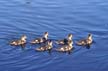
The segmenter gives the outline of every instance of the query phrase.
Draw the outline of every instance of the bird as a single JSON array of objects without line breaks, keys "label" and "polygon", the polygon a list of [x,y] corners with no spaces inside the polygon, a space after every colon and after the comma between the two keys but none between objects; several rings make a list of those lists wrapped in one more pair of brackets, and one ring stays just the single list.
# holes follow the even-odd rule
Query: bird
[{"label": "bird", "polygon": [[57,48],[56,51],[62,52],[66,52],[70,53],[73,48],[72,41],[68,41],[68,44],[64,45],[62,45],[62,46]]},{"label": "bird", "polygon": [[26,44],[26,43],[27,36],[25,35],[23,35],[19,38],[21,39],[13,40],[9,43],[9,44],[13,46],[17,46]]},{"label": "bird", "polygon": [[43,37],[39,38],[37,38],[31,41],[30,43],[32,44],[36,44],[45,43],[48,39],[48,32],[44,32]]},{"label": "bird", "polygon": [[73,35],[72,34],[68,34],[67,38],[61,40],[57,40],[56,43],[59,45],[63,45],[68,44],[68,41],[72,41],[72,45],[73,43],[72,39]]},{"label": "bird", "polygon": [[37,51],[49,51],[50,52],[53,46],[52,44],[54,43],[50,40],[47,42],[48,43],[35,49]]},{"label": "bird", "polygon": [[91,45],[93,41],[92,34],[90,32],[87,37],[88,38],[82,39],[77,41],[76,44],[80,46],[90,46]]}]

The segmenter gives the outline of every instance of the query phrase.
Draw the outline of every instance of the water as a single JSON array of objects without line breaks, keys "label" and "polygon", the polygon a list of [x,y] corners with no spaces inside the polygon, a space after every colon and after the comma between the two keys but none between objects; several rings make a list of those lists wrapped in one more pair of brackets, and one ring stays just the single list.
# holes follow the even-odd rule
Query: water
[{"label": "water", "polygon": [[[90,71],[107,71],[108,69],[108,44],[107,46],[108,40],[108,14],[107,16],[108,10],[108,1],[106,0],[0,0],[0,71],[51,71],[83,71],[81,70]],[[70,55],[66,53],[61,53],[53,51],[50,55],[48,52],[37,52],[33,49],[39,46],[27,44],[25,49],[22,49],[19,47],[16,48],[9,45],[8,42],[11,40],[18,38],[23,34],[26,34],[28,38],[28,42],[34,38],[39,37],[46,31],[50,32],[49,33],[49,38],[53,40],[61,39],[67,36],[68,33],[72,33],[74,42],[79,39],[87,36],[88,33],[92,33],[93,35],[94,42],[91,47],[92,48],[88,49],[74,45],[75,48]],[[54,48],[57,48],[55,44],[54,43]]]}]

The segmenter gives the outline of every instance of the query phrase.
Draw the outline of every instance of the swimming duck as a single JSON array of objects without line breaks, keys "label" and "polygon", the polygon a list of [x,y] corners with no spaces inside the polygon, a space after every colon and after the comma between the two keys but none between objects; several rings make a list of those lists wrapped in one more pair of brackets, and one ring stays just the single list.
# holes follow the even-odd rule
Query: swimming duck
[{"label": "swimming duck", "polygon": [[84,39],[77,41],[77,43],[76,44],[80,46],[90,46],[91,45],[93,41],[92,36],[93,35],[89,33],[87,38],[85,39]]},{"label": "swimming duck", "polygon": [[37,38],[31,41],[31,44],[36,44],[46,42],[48,39],[48,32],[45,32],[42,38]]},{"label": "swimming duck", "polygon": [[72,34],[68,34],[67,38],[64,38],[66,39],[56,41],[57,44],[62,44],[60,45],[68,44],[68,41],[72,41],[72,45],[73,44],[72,37],[73,35]]},{"label": "swimming duck", "polygon": [[70,52],[73,48],[73,47],[72,43],[73,45],[72,41],[68,41],[68,44],[66,45],[64,45],[57,49],[55,50],[62,52]]},{"label": "swimming duck", "polygon": [[22,35],[20,39],[11,41],[10,44],[11,45],[15,46],[22,45],[26,43],[27,36],[26,35]]},{"label": "swimming duck", "polygon": [[35,49],[37,51],[48,51],[46,50],[50,51],[52,48],[52,42],[53,41],[49,40],[46,45],[40,47]]}]

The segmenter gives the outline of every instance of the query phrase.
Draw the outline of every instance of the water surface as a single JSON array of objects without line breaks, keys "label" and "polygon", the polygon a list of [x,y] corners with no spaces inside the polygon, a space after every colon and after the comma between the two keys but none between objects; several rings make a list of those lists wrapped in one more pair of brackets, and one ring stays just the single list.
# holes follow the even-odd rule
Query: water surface
[{"label": "water surface", "polygon": [[[108,44],[107,46],[108,40],[108,14],[107,16],[108,10],[108,1],[106,0],[0,0],[0,71],[51,71],[83,71],[81,70],[90,71],[107,71],[108,69]],[[34,38],[39,37],[46,31],[50,32],[49,33],[49,38],[53,40],[61,39],[67,36],[68,33],[72,33],[74,42],[79,39],[87,36],[88,33],[92,33],[93,35],[94,42],[91,47],[92,48],[88,49],[74,45],[75,48],[70,55],[66,53],[62,53],[54,52],[54,51],[50,54],[47,52],[38,52],[34,51],[34,48],[38,47],[37,45],[33,45],[27,44],[25,49],[21,49],[21,47],[14,48],[7,43],[11,40],[19,38],[22,34],[26,34],[28,38],[28,42]],[[54,43],[54,48],[57,48],[55,44]]]}]

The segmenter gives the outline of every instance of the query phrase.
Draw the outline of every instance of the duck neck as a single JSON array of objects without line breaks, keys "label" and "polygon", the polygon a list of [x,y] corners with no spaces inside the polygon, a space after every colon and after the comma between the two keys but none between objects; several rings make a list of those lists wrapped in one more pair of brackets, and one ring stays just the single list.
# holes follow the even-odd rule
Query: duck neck
[{"label": "duck neck", "polygon": [[48,43],[48,46],[52,47],[52,43]]},{"label": "duck neck", "polygon": [[22,38],[21,37],[21,41],[26,42],[26,39]]},{"label": "duck neck", "polygon": [[44,37],[47,41],[48,38],[48,35],[44,35]]},{"label": "duck neck", "polygon": [[90,36],[89,35],[88,40],[91,40],[92,42],[92,36]]},{"label": "duck neck", "polygon": [[72,47],[72,44],[69,44],[70,47]]},{"label": "duck neck", "polygon": [[72,40],[72,37],[68,37],[68,40]]}]

